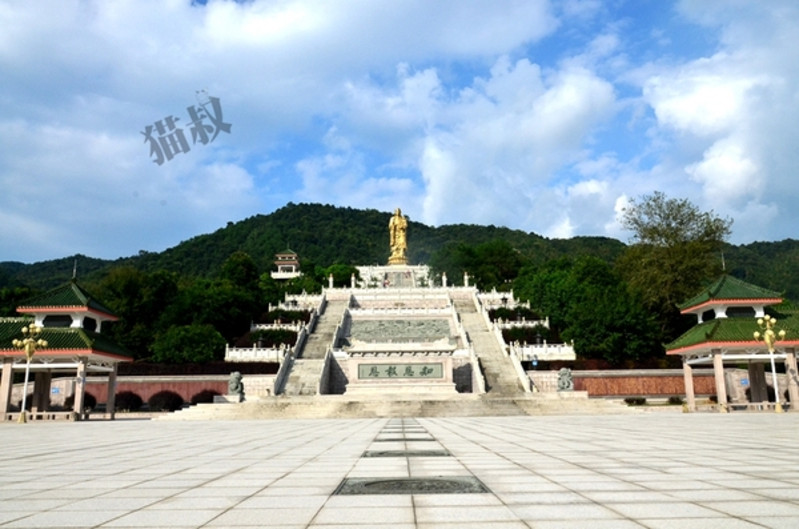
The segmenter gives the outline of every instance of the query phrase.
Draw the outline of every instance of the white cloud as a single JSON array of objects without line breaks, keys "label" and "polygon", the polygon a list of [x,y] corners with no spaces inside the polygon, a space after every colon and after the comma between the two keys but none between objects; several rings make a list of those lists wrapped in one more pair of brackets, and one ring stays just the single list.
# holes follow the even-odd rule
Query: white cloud
[{"label": "white cloud", "polygon": [[435,224],[461,221],[465,205],[471,222],[494,223],[543,231],[549,230],[549,218],[562,215],[568,204],[546,189],[546,184],[556,172],[579,157],[581,145],[587,140],[596,125],[613,112],[614,97],[611,85],[583,69],[567,69],[544,76],[538,66],[524,59],[512,65],[502,58],[492,69],[490,78],[478,80],[451,104],[450,120],[429,134],[420,166],[428,187],[422,219]]},{"label": "white cloud", "polygon": [[756,163],[747,157],[742,146],[729,138],[712,145],[705,153],[702,161],[688,166],[686,170],[689,175],[703,186],[705,197],[713,204],[720,204],[735,203],[741,198],[753,192],[759,192],[761,184],[759,169]]},{"label": "white cloud", "polygon": [[734,71],[729,71],[730,58],[722,54],[710,59],[701,59],[692,64],[684,71],[675,72],[670,75],[650,78],[645,85],[643,91],[644,97],[652,106],[659,121],[663,124],[682,132],[686,132],[700,136],[710,136],[728,131],[733,127],[739,124],[747,109],[747,98],[754,89],[767,83],[767,79],[748,77],[738,77]]},{"label": "white cloud", "polygon": [[[312,201],[392,211],[398,205],[414,219],[432,223],[491,223],[555,236],[621,233],[614,216],[623,199],[660,190],[671,196],[688,197],[735,219],[734,240],[795,236],[799,192],[793,178],[797,161],[799,102],[799,8],[793,0],[689,2],[634,8],[593,0],[550,2],[544,0],[476,1],[331,2],[312,0],[251,1],[211,0],[204,8],[183,0],[88,0],[0,2],[0,200],[0,258],[28,261],[79,252],[104,258],[163,248],[231,221],[279,207],[289,201]],[[140,130],[171,114],[187,123],[186,110],[199,88],[219,97],[232,131],[159,167],[150,161]],[[52,201],[68,199],[71,208],[51,208]],[[705,42],[703,54],[691,42]]]}]

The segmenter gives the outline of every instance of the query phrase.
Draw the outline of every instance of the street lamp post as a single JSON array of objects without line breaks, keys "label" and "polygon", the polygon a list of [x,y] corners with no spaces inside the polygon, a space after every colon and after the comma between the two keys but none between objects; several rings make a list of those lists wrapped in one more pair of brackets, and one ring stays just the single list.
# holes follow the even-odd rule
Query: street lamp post
[{"label": "street lamp post", "polygon": [[24,351],[26,356],[26,366],[20,415],[18,419],[18,423],[26,423],[26,404],[30,367],[31,361],[37,349],[48,347],[47,341],[39,338],[42,328],[32,324],[30,327],[23,327],[21,331],[24,337],[22,340],[16,339],[12,341],[14,347]]},{"label": "street lamp post", "polygon": [[754,331],[754,338],[758,340],[762,339],[767,346],[770,358],[775,396],[775,412],[782,413],[783,409],[781,405],[779,389],[775,365],[774,356],[775,351],[774,346],[775,342],[784,338],[786,334],[785,330],[780,330],[777,334],[774,330],[777,320],[766,314],[763,318],[758,318],[757,323],[764,332]]}]

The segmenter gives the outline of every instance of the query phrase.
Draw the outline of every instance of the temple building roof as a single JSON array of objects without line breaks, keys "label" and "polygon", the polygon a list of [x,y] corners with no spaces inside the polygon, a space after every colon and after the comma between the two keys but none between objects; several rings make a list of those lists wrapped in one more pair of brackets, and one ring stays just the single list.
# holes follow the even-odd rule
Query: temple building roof
[{"label": "temple building roof", "polygon": [[[131,360],[132,354],[125,348],[106,336],[95,332],[80,328],[52,328],[44,327],[38,337],[48,342],[47,347],[37,352],[37,358],[82,356],[103,357],[119,361]],[[33,319],[25,317],[15,318],[0,318],[0,356],[24,356],[24,352],[14,347],[12,341],[22,337],[21,328],[33,324]]]},{"label": "temple building roof", "polygon": [[725,274],[692,298],[678,305],[682,314],[704,310],[718,304],[755,305],[770,305],[779,304],[782,300],[781,293],[754,285]]},{"label": "temple building roof", "polygon": [[17,312],[24,313],[39,313],[43,312],[52,313],[70,312],[78,310],[90,312],[104,316],[104,319],[116,320],[117,316],[104,305],[95,299],[74,281],[70,282],[27,300],[17,308]]},{"label": "temple building roof", "polygon": [[[757,324],[755,318],[722,318],[703,322],[693,327],[674,341],[664,346],[668,354],[683,354],[717,348],[737,349],[758,348],[765,348],[764,342],[755,340],[753,335],[755,331],[761,330]],[[786,339],[778,342],[779,346],[799,347],[799,314],[793,312],[776,315],[779,329],[785,330],[787,334]]]}]

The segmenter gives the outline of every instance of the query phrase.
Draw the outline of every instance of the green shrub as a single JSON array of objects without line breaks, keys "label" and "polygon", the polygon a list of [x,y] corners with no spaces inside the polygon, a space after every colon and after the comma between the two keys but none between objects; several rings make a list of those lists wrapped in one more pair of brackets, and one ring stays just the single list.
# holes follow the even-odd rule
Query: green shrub
[{"label": "green shrub", "polygon": [[148,400],[148,404],[150,411],[175,411],[183,407],[184,400],[180,395],[172,391],[167,390],[163,390],[152,395]]},{"label": "green shrub", "polygon": [[123,411],[137,411],[143,406],[143,398],[136,393],[131,391],[123,391],[115,394],[115,409]]},{"label": "green shrub", "polygon": [[[95,408],[97,404],[97,400],[92,394],[88,393],[84,393],[84,410],[91,410]],[[70,410],[74,408],[74,404],[75,396],[71,395],[65,399],[64,406],[65,409]]]},{"label": "green shrub", "polygon": [[644,397],[628,397],[624,399],[625,403],[630,406],[642,406],[646,404],[646,398]]},{"label": "green shrub", "polygon": [[214,401],[214,397],[221,394],[217,391],[209,389],[205,389],[192,396],[190,400],[192,405],[195,405],[199,403],[211,403]]}]

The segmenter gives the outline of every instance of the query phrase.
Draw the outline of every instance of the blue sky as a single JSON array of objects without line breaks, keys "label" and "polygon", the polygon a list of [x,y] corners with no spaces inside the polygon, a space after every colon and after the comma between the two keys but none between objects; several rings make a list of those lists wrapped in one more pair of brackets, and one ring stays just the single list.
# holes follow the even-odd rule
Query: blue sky
[{"label": "blue sky", "polygon": [[[382,1],[209,1],[204,5],[185,0],[73,0],[28,2],[0,1],[0,261],[34,262],[77,254],[111,259],[165,248],[256,214],[267,214],[289,202],[314,202],[391,212],[398,206],[413,220],[432,225],[467,223],[502,225],[550,237],[598,235],[628,240],[617,219],[629,200],[658,190],[734,220],[731,243],[797,238],[799,187],[793,182],[798,160],[799,5],[792,0],[708,0],[683,2],[662,0]],[[187,108],[209,100],[201,92],[218,99],[224,121],[232,126],[209,143],[193,142]],[[158,165],[143,132],[171,115],[186,136],[188,149]]]}]

